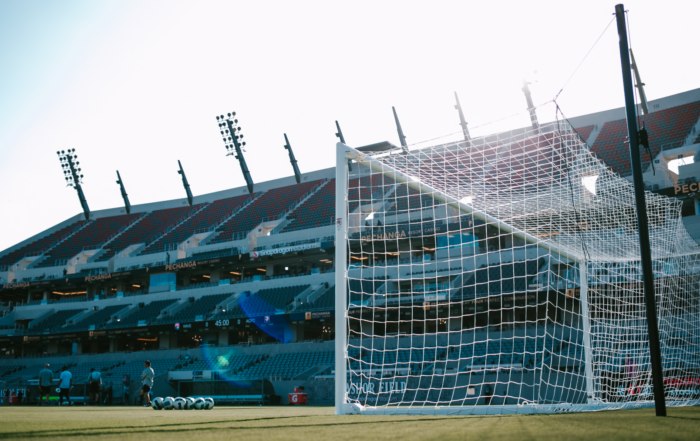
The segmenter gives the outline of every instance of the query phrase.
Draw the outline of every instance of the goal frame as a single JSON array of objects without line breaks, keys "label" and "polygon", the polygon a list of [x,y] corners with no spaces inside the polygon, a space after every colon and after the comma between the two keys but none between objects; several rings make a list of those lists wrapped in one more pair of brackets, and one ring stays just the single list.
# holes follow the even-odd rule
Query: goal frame
[{"label": "goal frame", "polygon": [[[361,151],[339,142],[336,145],[336,186],[335,251],[335,414],[339,415],[359,413],[389,415],[399,414],[428,415],[509,414],[525,414],[599,410],[603,407],[601,402],[595,398],[592,365],[592,356],[590,332],[590,321],[587,290],[587,262],[531,235],[447,195],[416,179],[380,162]],[[348,201],[347,197],[348,191],[349,162],[353,160],[419,192],[435,199],[511,234],[569,260],[579,265],[581,312],[583,322],[586,404],[501,405],[473,406],[367,407],[349,403],[347,393],[348,324],[347,297],[347,277]],[[648,407],[641,402],[638,407]]]}]

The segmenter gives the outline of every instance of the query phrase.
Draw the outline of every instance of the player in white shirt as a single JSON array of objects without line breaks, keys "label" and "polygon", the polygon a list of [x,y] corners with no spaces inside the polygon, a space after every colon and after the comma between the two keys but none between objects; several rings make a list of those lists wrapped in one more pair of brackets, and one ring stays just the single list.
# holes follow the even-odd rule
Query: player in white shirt
[{"label": "player in white shirt", "polygon": [[144,407],[151,407],[151,401],[149,392],[153,386],[154,372],[151,366],[151,361],[145,361],[145,367],[142,373],[143,386],[142,390],[144,395],[146,399],[146,404],[144,404]]},{"label": "player in white shirt", "polygon": [[59,389],[60,387],[59,398],[59,405],[63,405],[63,398],[65,397],[69,405],[71,405],[69,394],[70,390],[72,387],[72,374],[68,370],[67,366],[63,366],[60,376]]}]

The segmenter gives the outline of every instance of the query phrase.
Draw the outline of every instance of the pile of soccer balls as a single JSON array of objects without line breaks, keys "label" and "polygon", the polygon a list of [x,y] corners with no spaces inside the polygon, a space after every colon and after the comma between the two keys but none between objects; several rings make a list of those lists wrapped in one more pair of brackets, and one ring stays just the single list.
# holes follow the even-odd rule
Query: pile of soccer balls
[{"label": "pile of soccer balls", "polygon": [[170,410],[174,409],[179,410],[211,410],[214,406],[214,400],[211,398],[186,398],[176,397],[178,398],[166,397],[164,398],[158,397],[152,400],[152,408],[155,410]]}]

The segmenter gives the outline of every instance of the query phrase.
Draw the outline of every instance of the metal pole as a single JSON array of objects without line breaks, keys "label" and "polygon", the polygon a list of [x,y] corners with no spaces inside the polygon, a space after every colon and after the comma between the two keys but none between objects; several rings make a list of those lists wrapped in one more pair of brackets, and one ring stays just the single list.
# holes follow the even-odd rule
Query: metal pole
[{"label": "metal pole", "polygon": [[625,13],[623,4],[617,4],[615,9],[619,38],[619,44],[625,100],[626,113],[633,178],[637,211],[644,292],[645,296],[652,373],[653,389],[657,416],[666,416],[666,410],[663,379],[663,369],[661,358],[652,261],[643,177],[638,139],[638,131],[635,105],[634,100]]},{"label": "metal pole", "polygon": [[346,278],[347,266],[347,247],[346,243],[347,233],[347,212],[346,205],[348,161],[344,144],[338,143],[336,147],[336,200],[335,267],[335,415],[342,415],[348,413],[346,406],[346,389],[347,375],[346,371],[347,335],[347,329],[346,308],[348,303],[347,296],[347,282]]},{"label": "metal pole", "polygon": [[586,382],[587,404],[595,404],[596,400],[594,391],[593,370],[593,360],[591,346],[591,337],[590,314],[588,296],[588,291],[587,262],[583,259],[579,264],[581,314],[583,323],[583,332]]}]

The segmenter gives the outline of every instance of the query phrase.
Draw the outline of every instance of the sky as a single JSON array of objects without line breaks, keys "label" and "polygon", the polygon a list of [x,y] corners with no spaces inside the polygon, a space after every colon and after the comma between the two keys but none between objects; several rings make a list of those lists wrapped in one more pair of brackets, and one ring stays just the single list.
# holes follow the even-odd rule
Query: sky
[{"label": "sky", "polygon": [[[529,78],[535,105],[552,100],[560,91],[557,101],[568,117],[624,106],[617,32],[613,20],[614,1],[453,1],[293,1],[77,1],[3,0],[0,4],[0,226],[0,251],[82,212],[75,191],[66,186],[56,151],[75,148],[85,177],[83,186],[91,211],[123,206],[115,172],[119,169],[133,205],[185,197],[176,166],[181,159],[195,196],[245,185],[236,159],[227,156],[214,116],[236,110],[247,145],[246,159],[255,183],[292,175],[284,147],[284,132],[288,135],[302,173],[334,166],[335,120],[339,121],[348,145],[358,146],[386,140],[398,143],[391,107],[395,106],[409,145],[459,131],[459,121],[454,106],[454,92],[458,93],[467,120],[478,136],[480,125],[525,110],[522,79]],[[700,2],[631,1],[627,4],[633,50],[650,100],[698,88],[697,25]],[[576,68],[601,36],[580,68]]]}]

